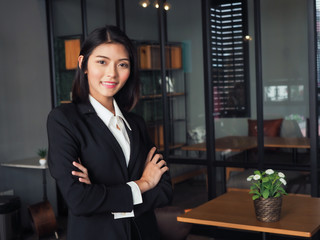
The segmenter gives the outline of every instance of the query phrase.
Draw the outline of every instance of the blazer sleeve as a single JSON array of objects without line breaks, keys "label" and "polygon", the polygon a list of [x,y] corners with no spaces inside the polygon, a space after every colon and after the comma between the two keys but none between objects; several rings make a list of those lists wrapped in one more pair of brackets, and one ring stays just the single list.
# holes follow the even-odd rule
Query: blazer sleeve
[{"label": "blazer sleeve", "polygon": [[[173,191],[169,172],[167,170],[162,176],[159,182],[156,187],[142,194],[143,202],[142,204],[136,205],[134,207],[135,214],[137,217],[148,211],[152,210],[159,207],[162,207],[171,203],[173,195]],[[146,125],[146,124],[142,117],[138,117],[137,122],[139,126],[140,133],[142,136],[143,143],[146,145],[149,150],[156,145],[151,141]]]},{"label": "blazer sleeve", "polygon": [[133,208],[133,200],[130,186],[124,183],[114,186],[108,186],[104,184],[94,184],[89,185],[79,182],[78,177],[73,176],[71,172],[78,169],[73,166],[72,162],[77,161],[80,154],[80,149],[79,134],[75,128],[74,124],[67,117],[65,112],[57,108],[52,110],[47,119],[47,127],[49,147],[48,156],[48,162],[50,173],[56,181],[59,188],[67,204],[70,211],[75,215],[90,215],[99,213],[116,212],[130,212]]}]

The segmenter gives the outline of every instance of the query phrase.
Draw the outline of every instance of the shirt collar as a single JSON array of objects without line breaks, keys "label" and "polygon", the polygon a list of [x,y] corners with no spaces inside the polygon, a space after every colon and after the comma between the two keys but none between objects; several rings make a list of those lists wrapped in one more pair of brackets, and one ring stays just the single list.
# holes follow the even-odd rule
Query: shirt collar
[{"label": "shirt collar", "polygon": [[117,104],[115,99],[113,99],[113,103],[115,111],[115,116],[117,116],[121,117],[121,118],[125,123],[129,130],[131,131],[131,128],[129,124],[123,115],[120,109]]},{"label": "shirt collar", "polygon": [[115,115],[113,115],[113,113],[106,108],[93,97],[89,94],[89,100],[94,109],[99,117],[103,119],[106,124],[109,125],[111,118],[115,116],[117,117],[117,116],[121,118],[125,123],[129,130],[131,131],[131,128],[129,124],[125,118],[124,117],[120,109],[117,104],[115,99],[113,97],[113,103],[115,111]]}]

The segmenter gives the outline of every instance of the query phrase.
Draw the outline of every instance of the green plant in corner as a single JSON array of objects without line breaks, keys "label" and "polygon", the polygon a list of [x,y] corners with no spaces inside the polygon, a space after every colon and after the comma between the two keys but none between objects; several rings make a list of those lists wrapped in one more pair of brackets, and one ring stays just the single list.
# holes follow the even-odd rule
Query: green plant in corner
[{"label": "green plant in corner", "polygon": [[46,148],[42,148],[40,149],[39,149],[37,153],[39,157],[43,159],[46,158],[47,154],[47,149]]},{"label": "green plant in corner", "polygon": [[254,175],[250,175],[247,179],[247,181],[252,181],[252,185],[250,188],[250,194],[253,194],[252,199],[255,200],[261,197],[265,199],[269,198],[280,197],[287,194],[285,190],[282,186],[283,185],[285,186],[287,183],[285,179],[285,175],[281,172],[277,172],[271,169],[268,169],[268,170],[261,172],[258,170],[254,171]]}]

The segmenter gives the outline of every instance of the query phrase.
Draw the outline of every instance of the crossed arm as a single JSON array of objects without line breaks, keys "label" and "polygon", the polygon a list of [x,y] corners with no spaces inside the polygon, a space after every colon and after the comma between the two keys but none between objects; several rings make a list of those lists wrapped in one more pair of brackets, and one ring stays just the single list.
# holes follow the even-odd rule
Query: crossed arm
[{"label": "crossed arm", "polygon": [[[135,181],[135,182],[138,186],[141,192],[142,193],[146,192],[150,190],[156,186],[159,182],[161,178],[161,177],[165,172],[169,170],[169,169],[166,164],[166,163],[162,158],[164,157],[160,154],[155,154],[156,149],[154,146],[149,152],[146,160],[143,173],[140,179]],[[86,168],[81,164],[74,161],[73,165],[79,169],[81,171],[72,171],[72,175],[79,177],[79,181],[86,184],[91,184],[89,174]]]}]

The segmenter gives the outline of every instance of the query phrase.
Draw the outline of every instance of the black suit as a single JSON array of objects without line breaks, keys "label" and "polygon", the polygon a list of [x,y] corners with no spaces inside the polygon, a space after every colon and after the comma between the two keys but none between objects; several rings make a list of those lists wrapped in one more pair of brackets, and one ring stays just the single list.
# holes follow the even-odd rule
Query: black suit
[{"label": "black suit", "polygon": [[[145,124],[142,118],[132,113],[122,111],[132,130],[127,130],[130,139],[131,147],[129,166],[127,168],[124,154],[120,146],[108,128],[98,116],[91,104],[76,104],[72,103],[63,105],[52,110],[48,117],[47,123],[49,143],[49,152],[48,161],[51,174],[55,179],[69,208],[68,231],[68,240],[102,240],[113,239],[118,240],[131,239],[132,232],[136,232],[143,239],[157,239],[158,235],[155,216],[152,209],[168,204],[172,197],[172,191],[169,174],[165,173],[156,187],[142,195],[143,203],[133,206],[133,202],[131,188],[125,183],[141,178],[147,154],[153,145],[149,138]],[[71,174],[71,170],[78,170],[71,164],[79,158],[82,164],[88,169],[91,185],[80,183],[77,178]],[[115,220],[111,212],[129,212],[134,209],[135,217]]]}]

